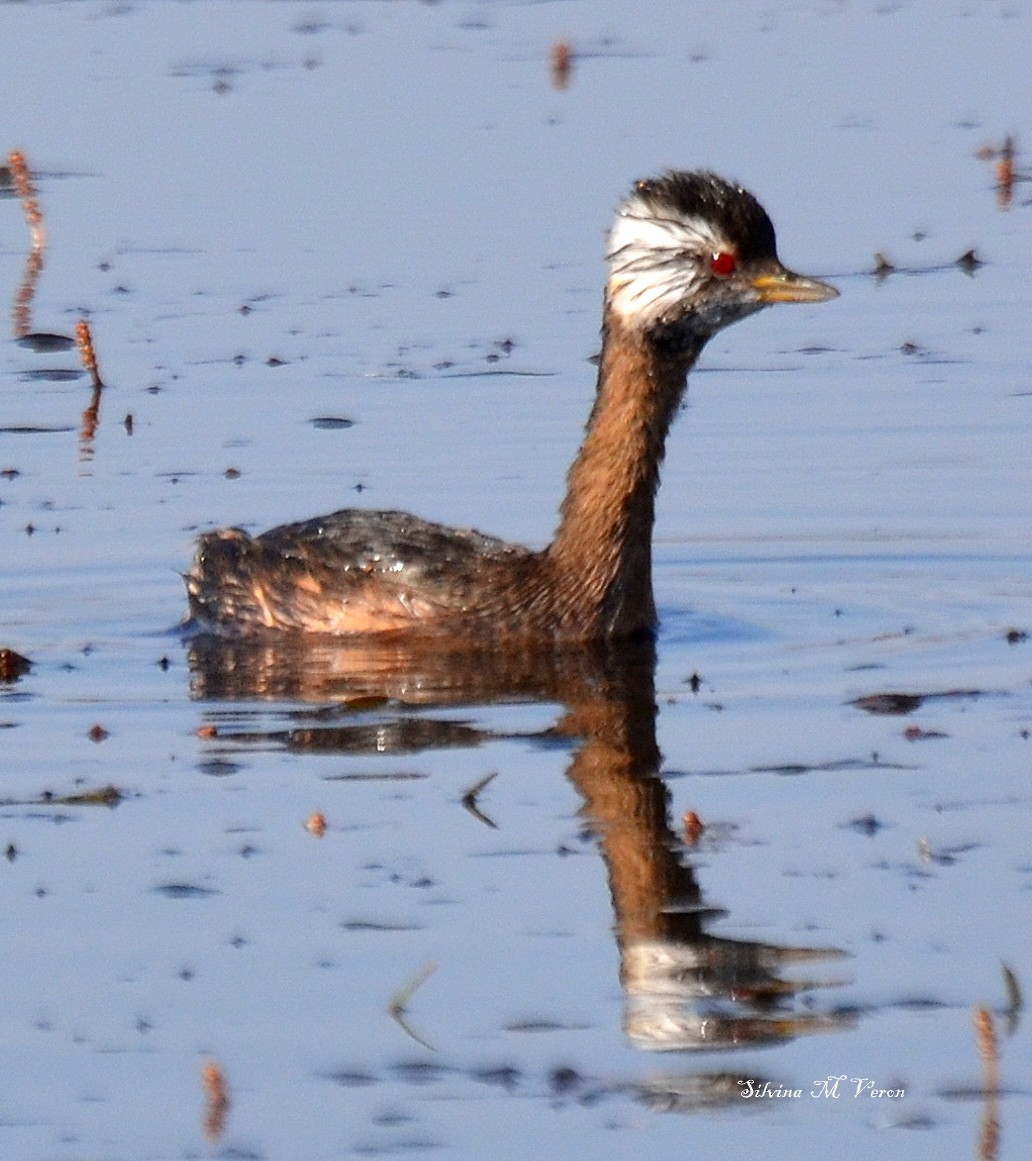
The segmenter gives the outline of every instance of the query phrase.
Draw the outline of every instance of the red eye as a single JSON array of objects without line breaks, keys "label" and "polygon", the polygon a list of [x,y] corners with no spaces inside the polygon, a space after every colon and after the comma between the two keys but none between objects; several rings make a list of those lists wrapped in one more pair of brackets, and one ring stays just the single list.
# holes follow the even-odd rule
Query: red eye
[{"label": "red eye", "polygon": [[736,259],[733,253],[725,251],[715,253],[712,257],[710,265],[713,272],[720,276],[727,276],[733,273],[736,267]]}]

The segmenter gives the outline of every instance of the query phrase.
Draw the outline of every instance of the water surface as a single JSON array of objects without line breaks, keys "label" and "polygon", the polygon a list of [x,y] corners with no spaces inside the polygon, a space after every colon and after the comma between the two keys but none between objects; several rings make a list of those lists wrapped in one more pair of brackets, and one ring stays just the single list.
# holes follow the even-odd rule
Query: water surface
[{"label": "water surface", "polygon": [[[613,3],[169,3],[0,4],[5,149],[24,149],[34,172],[47,235],[28,318],[16,314],[0,367],[0,644],[32,659],[30,673],[0,687],[4,1084],[0,1120],[4,1156],[31,1158],[442,1156],[698,1156],[1023,1157],[1030,1126],[1030,1048],[1020,994],[1028,976],[1030,629],[1029,184],[1019,179],[1002,209],[986,148],[1027,137],[1028,4],[832,3],[625,6]],[[176,634],[193,535],[229,522],[255,530],[352,503],[403,510],[538,545],[546,542],[591,396],[606,223],[631,181],[669,165],[714,167],[749,184],[772,213],[787,264],[837,282],[836,304],[767,312],[710,344],[668,448],[657,530],[656,584],[663,622],[654,656],[475,662],[359,651],[205,653]],[[29,232],[9,188],[0,184],[0,290],[16,306],[30,256]],[[18,333],[70,334],[89,316],[105,382],[96,413],[74,350],[32,350]],[[1000,1075],[988,1083],[971,1015],[992,1013]],[[551,84],[548,52],[562,38],[575,54],[566,88]],[[230,1102],[221,1110],[201,1081],[206,1061],[222,1070]],[[804,1095],[743,1100],[743,1079]],[[904,1097],[853,1097],[852,1076]],[[842,1096],[809,1096],[816,1081],[842,1075]],[[897,269],[875,278],[877,252]]]}]

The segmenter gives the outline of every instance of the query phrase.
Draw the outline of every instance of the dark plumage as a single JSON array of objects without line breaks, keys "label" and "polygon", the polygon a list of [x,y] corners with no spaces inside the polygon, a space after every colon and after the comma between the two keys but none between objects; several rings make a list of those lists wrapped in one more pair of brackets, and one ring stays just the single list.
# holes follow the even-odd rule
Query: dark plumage
[{"label": "dark plumage", "polygon": [[685,172],[672,171],[658,178],[640,180],[635,190],[656,217],[671,213],[681,218],[706,218],[720,223],[727,234],[735,240],[738,259],[748,261],[776,258],[776,236],[772,222],[763,207],[750,192],[708,171]]}]

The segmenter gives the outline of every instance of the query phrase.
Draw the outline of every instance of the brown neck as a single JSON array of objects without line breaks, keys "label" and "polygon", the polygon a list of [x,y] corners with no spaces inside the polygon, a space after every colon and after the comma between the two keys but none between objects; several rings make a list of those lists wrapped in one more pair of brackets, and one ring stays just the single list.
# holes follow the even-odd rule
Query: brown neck
[{"label": "brown neck", "polygon": [[582,445],[568,475],[568,490],[560,510],[560,523],[547,554],[556,571],[571,615],[587,620],[607,634],[626,634],[651,629],[656,621],[651,582],[651,546],[655,498],[666,436],[684,391],[687,374],[703,346],[702,339],[665,351],[644,336],[627,328],[608,307],[603,321],[603,342],[596,398]]}]

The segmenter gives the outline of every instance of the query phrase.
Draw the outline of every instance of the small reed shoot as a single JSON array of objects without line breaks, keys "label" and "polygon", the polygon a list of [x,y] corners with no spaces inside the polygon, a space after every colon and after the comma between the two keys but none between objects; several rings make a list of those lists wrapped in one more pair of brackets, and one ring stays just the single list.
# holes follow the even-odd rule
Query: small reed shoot
[{"label": "small reed shoot", "polygon": [[20,201],[26,221],[32,234],[34,250],[42,250],[45,243],[45,236],[43,226],[43,217],[38,204],[28,165],[23,153],[16,150],[10,152],[7,159],[15,191]]},{"label": "small reed shoot", "polygon": [[105,386],[100,376],[90,328],[88,322],[84,319],[80,319],[76,325],[76,340],[82,364],[89,374],[94,389],[101,389]]}]

